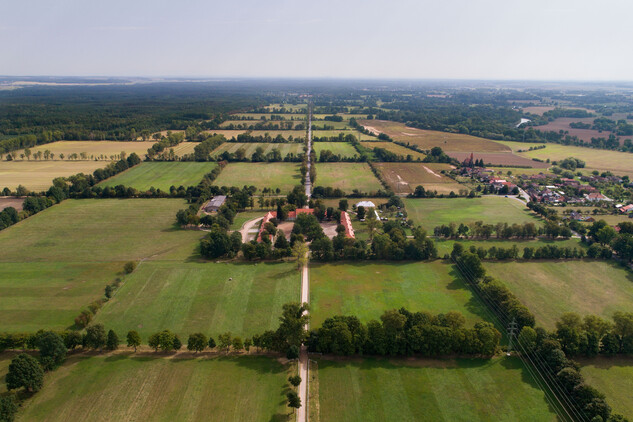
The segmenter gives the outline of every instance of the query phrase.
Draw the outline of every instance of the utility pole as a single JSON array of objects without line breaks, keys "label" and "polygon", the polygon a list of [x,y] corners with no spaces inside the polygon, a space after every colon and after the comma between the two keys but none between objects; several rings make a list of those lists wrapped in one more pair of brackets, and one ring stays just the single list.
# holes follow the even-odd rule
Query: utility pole
[{"label": "utility pole", "polygon": [[516,334],[516,332],[515,332],[517,328],[516,319],[517,318],[513,317],[512,322],[509,323],[507,330],[507,332],[509,340],[508,347],[506,355],[509,356],[511,355],[513,338]]}]

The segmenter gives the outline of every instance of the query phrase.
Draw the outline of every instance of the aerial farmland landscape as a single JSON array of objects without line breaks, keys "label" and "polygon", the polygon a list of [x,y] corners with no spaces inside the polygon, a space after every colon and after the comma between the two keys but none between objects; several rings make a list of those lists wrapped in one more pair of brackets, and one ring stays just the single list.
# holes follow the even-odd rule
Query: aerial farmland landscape
[{"label": "aerial farmland landscape", "polygon": [[0,422],[85,421],[434,421],[499,421],[623,422],[633,420],[633,62],[625,53],[632,35],[630,4],[563,0],[522,5],[500,2],[356,2],[209,2],[159,3],[140,0],[99,4],[39,1],[7,4],[0,16],[2,70],[0,74]]}]

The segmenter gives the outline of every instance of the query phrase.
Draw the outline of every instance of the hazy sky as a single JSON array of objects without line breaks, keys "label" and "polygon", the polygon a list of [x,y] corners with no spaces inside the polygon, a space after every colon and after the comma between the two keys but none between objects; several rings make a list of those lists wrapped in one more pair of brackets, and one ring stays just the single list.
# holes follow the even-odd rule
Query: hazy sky
[{"label": "hazy sky", "polygon": [[633,2],[629,0],[346,0],[227,0],[106,0],[5,0],[0,10],[0,75],[17,75],[292,77],[405,78],[633,80]]}]

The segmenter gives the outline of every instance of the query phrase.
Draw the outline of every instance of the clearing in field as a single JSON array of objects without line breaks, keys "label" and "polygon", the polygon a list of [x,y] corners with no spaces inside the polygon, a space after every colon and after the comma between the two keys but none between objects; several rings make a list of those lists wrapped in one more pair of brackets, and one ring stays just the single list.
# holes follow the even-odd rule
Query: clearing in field
[{"label": "clearing in field", "polygon": [[413,158],[413,160],[417,160],[418,158],[421,160],[425,158],[425,154],[415,151],[393,142],[371,141],[360,142],[362,146],[369,149],[379,148],[383,148],[393,153],[406,158],[410,154]]},{"label": "clearing in field", "polygon": [[513,198],[508,198],[493,196],[486,196],[477,198],[462,198],[440,199],[431,198],[425,199],[404,199],[405,206],[408,214],[408,218],[412,219],[416,225],[421,225],[428,233],[432,233],[435,227],[443,224],[447,225],[452,222],[458,224],[482,221],[486,224],[494,224],[507,222],[508,224],[532,222],[538,225],[540,220],[532,215],[523,203]]},{"label": "clearing in field", "polygon": [[402,421],[422,420],[435,421],[556,421],[556,415],[550,408],[543,393],[534,382],[522,362],[516,357],[489,360],[471,359],[441,360],[397,360],[375,359],[336,361],[318,360],[319,411],[321,421],[339,420],[360,422],[393,420]]},{"label": "clearing in field", "polygon": [[41,328],[60,330],[68,328],[81,309],[102,296],[105,286],[120,277],[125,261],[147,259],[185,260],[195,255],[198,242],[203,233],[192,231],[182,231],[173,228],[175,212],[187,205],[181,199],[84,199],[80,200],[67,200],[0,232],[0,331],[36,331]]},{"label": "clearing in field", "polygon": [[356,189],[362,192],[375,192],[382,189],[382,185],[374,175],[371,169],[367,163],[316,163],[317,178],[313,185],[318,186],[341,188],[344,192],[349,193]]},{"label": "clearing in field", "polygon": [[469,135],[427,130],[423,130],[409,127],[402,123],[379,120],[362,120],[358,122],[371,132],[376,134],[381,133],[385,133],[393,139],[402,142],[417,146],[424,150],[429,150],[434,147],[440,147],[446,152],[451,151],[474,152],[510,152],[509,148],[490,140]]},{"label": "clearing in field", "polygon": [[100,161],[0,161],[0,189],[7,187],[14,191],[20,184],[32,191],[45,191],[52,186],[53,179],[60,177],[67,177],[80,173],[91,174],[97,169],[106,167],[107,163]]},{"label": "clearing in field", "polygon": [[273,149],[278,149],[282,157],[287,157],[285,156],[291,153],[297,155],[303,153],[304,145],[303,143],[241,143],[225,142],[212,152],[212,156],[216,157],[225,152],[236,153],[240,148],[245,150],[245,157],[250,159],[258,147],[260,147],[265,151],[262,153],[266,154],[273,151]]},{"label": "clearing in field", "polygon": [[[536,150],[518,153],[518,155],[528,158],[537,158],[543,160],[558,161],[570,157],[581,159],[586,162],[586,168],[580,170],[591,172],[592,170],[605,171],[610,171],[617,175],[628,175],[633,178],[633,169],[631,164],[633,161],[633,154],[629,153],[600,149],[553,144],[547,143],[545,148]],[[526,144],[507,142],[499,142],[506,145],[518,144],[515,148],[523,145],[522,149],[528,149],[531,144]]]},{"label": "clearing in field", "polygon": [[17,415],[20,421],[103,421],[107,420],[128,421],[138,420],[168,421],[285,421],[289,412],[286,406],[285,393],[290,366],[284,365],[269,357],[227,357],[188,359],[156,357],[152,356],[134,357],[124,354],[107,357],[71,357],[63,366],[47,375],[42,390],[29,399]]},{"label": "clearing in field", "polygon": [[626,356],[618,356],[616,357],[596,357],[591,359],[583,358],[579,359],[581,366],[581,371],[587,383],[606,395],[607,402],[612,408],[615,413],[619,413],[628,418],[633,417],[633,401],[631,401],[631,391],[633,391],[633,358]]},{"label": "clearing in field", "polygon": [[357,151],[350,143],[346,142],[315,142],[312,144],[316,154],[316,159],[318,160],[321,151],[330,150],[333,154],[338,155],[342,157],[354,157],[358,155]]},{"label": "clearing in field", "polygon": [[610,319],[615,311],[630,311],[633,300],[633,276],[624,269],[609,261],[572,260],[569,261],[519,262],[485,262],[490,275],[504,282],[535,315],[537,323],[548,329],[554,329],[556,320],[565,312],[575,312],[581,315],[593,314]]},{"label": "clearing in field", "polygon": [[[32,155],[40,151],[43,153],[47,150],[54,155],[52,160],[62,160],[59,155],[63,153],[67,160],[69,155],[75,153],[81,156],[81,153],[85,153],[87,157],[83,160],[93,160],[97,159],[106,160],[119,159],[120,152],[125,152],[128,156],[132,153],[135,153],[141,157],[144,157],[148,150],[156,142],[148,142],[136,141],[132,142],[110,141],[59,141],[30,148]],[[23,149],[11,154],[18,158],[24,151]],[[32,157],[30,161],[35,161]]]},{"label": "clearing in field", "polygon": [[99,184],[102,187],[113,187],[118,185],[122,185],[134,188],[140,191],[146,191],[153,187],[168,193],[171,186],[194,186],[198,185],[204,176],[213,170],[217,164],[213,162],[145,162],[112,177]]},{"label": "clearing in field", "polygon": [[384,178],[396,194],[401,193],[405,194],[412,193],[418,185],[422,185],[427,191],[436,191],[440,194],[458,193],[460,189],[468,189],[448,176],[441,174],[443,170],[449,171],[453,168],[450,164],[432,163],[375,163],[374,165],[380,170]]},{"label": "clearing in field", "polygon": [[384,311],[404,307],[411,311],[428,311],[435,314],[451,311],[459,311],[466,317],[468,326],[484,319],[486,314],[483,306],[464,283],[452,266],[438,261],[424,263],[356,263],[310,264],[311,327],[319,327],[325,319],[337,315],[356,315],[364,322],[374,319],[378,320]]},{"label": "clearing in field", "polygon": [[194,332],[203,332],[214,337],[228,331],[243,338],[278,328],[283,303],[299,300],[300,274],[294,263],[249,264],[178,262],[142,262],[117,293],[98,314],[95,321],[122,333],[135,328],[145,341],[153,333],[168,328],[183,338]]},{"label": "clearing in field", "polygon": [[298,164],[290,163],[236,163],[234,162],[227,165],[214,182],[215,185],[220,186],[234,187],[254,186],[260,190],[266,188],[280,189],[284,193],[291,191],[293,187],[301,184],[301,177]]}]

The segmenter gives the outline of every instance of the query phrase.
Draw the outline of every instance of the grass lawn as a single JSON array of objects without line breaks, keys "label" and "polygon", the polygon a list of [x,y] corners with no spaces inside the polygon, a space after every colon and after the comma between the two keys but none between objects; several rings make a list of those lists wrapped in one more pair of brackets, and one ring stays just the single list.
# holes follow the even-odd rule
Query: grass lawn
[{"label": "grass lawn", "polygon": [[186,205],[181,199],[87,199],[83,200],[67,200],[0,232],[0,331],[36,331],[40,328],[62,330],[72,325],[80,310],[103,295],[105,286],[119,276],[125,262],[130,260],[153,259],[185,260],[195,256],[201,232],[183,231],[173,228],[174,217],[177,210]]},{"label": "grass lawn", "polygon": [[409,127],[402,123],[390,121],[378,120],[361,120],[357,122],[373,133],[384,133],[390,136],[394,140],[417,146],[425,150],[429,150],[434,147],[440,147],[445,151],[470,152],[509,152],[510,148],[506,146],[490,140],[469,135],[444,132],[439,131],[425,130]]},{"label": "grass lawn", "polygon": [[235,216],[233,224],[230,226],[230,230],[237,230],[241,229],[242,225],[248,221],[257,218],[262,217],[266,214],[268,210],[260,210],[258,211],[252,211],[240,212]]},{"label": "grass lawn", "polygon": [[421,421],[556,421],[556,415],[550,408],[543,393],[536,385],[519,359],[503,357],[490,360],[468,359],[446,360],[400,360],[370,359],[332,362],[322,359],[318,360],[319,409],[321,421]]},{"label": "grass lawn", "polygon": [[222,171],[214,182],[214,185],[232,187],[255,186],[260,190],[267,187],[275,189],[279,188],[282,192],[286,193],[292,190],[294,186],[299,185],[301,181],[301,177],[298,164],[290,163],[229,163]]},{"label": "grass lawn", "polygon": [[598,357],[590,359],[586,359],[580,358],[581,372],[589,385],[593,386],[606,395],[607,402],[612,408],[615,413],[619,413],[628,418],[633,417],[633,402],[631,399],[631,391],[633,391],[633,358],[626,356],[618,356],[616,357]]},{"label": "grass lawn", "polygon": [[318,186],[338,188],[342,189],[345,193],[351,193],[355,188],[362,192],[375,192],[383,187],[374,175],[368,164],[364,163],[316,163],[316,172],[317,176],[314,185]]},{"label": "grass lawn", "polygon": [[212,154],[215,157],[225,152],[234,153],[241,148],[245,150],[245,156],[251,158],[258,147],[262,147],[265,155],[266,154],[273,151],[273,149],[278,149],[280,152],[282,157],[286,157],[290,153],[297,155],[303,153],[304,143],[241,143],[225,142],[218,147]]},{"label": "grass lawn", "polygon": [[319,156],[321,151],[326,150],[330,150],[333,154],[338,155],[342,157],[353,157],[358,155],[358,153],[354,147],[350,143],[346,142],[315,142],[312,144],[315,151],[317,160]]},{"label": "grass lawn", "polygon": [[558,318],[563,312],[576,312],[582,315],[593,314],[610,318],[615,311],[630,311],[633,300],[633,276],[624,269],[611,262],[584,260],[567,261],[499,262],[486,262],[485,265],[490,275],[503,281],[535,315],[537,323],[548,329],[553,329]]},{"label": "grass lawn", "polygon": [[150,357],[133,357],[129,355],[116,355],[109,357],[73,357],[60,368],[46,375],[43,389],[32,397],[18,413],[18,421],[159,421],[286,421],[289,410],[285,405],[285,392],[288,387],[289,368],[268,357],[226,357],[207,359],[173,359]]},{"label": "grass lawn", "polygon": [[424,263],[352,263],[310,264],[310,283],[311,327],[318,327],[326,318],[336,315],[356,315],[364,322],[379,318],[384,311],[396,308],[405,307],[412,311],[428,311],[434,313],[442,313],[450,311],[459,311],[463,313],[469,325],[482,320],[486,315],[483,306],[463,282],[451,265],[438,261]]},{"label": "grass lawn", "polygon": [[[492,247],[503,248],[510,248],[514,245],[518,246],[521,255],[525,247],[537,248],[542,246],[553,245],[560,247],[568,247],[580,249],[586,248],[585,244],[580,243],[579,239],[555,240],[544,239],[526,240],[517,240],[513,239],[505,240],[498,240],[493,238],[489,240],[459,240],[466,250],[473,246],[488,249]],[[451,239],[441,239],[433,238],[438,251],[438,256],[442,257],[445,254],[450,254],[453,248],[453,244],[458,241]]]},{"label": "grass lawn", "polygon": [[80,173],[92,174],[95,170],[106,167],[108,163],[104,161],[4,161],[0,161],[0,189],[7,187],[14,191],[20,184],[28,189],[35,192],[46,191],[51,186],[54,178],[61,177],[66,177]]},{"label": "grass lawn", "polygon": [[96,320],[113,329],[121,335],[132,329],[137,329],[145,342],[150,334],[168,328],[186,339],[189,333],[200,331],[215,336],[227,331],[245,337],[271,329],[276,329],[283,303],[299,300],[300,274],[294,263],[263,264],[200,263],[163,261],[159,262],[142,262],[114,297],[98,313]]},{"label": "grass lawn", "polygon": [[110,186],[123,185],[127,187],[132,187],[141,191],[146,191],[153,187],[167,192],[172,185],[176,187],[183,186],[194,186],[198,184],[206,174],[215,168],[217,164],[212,162],[144,162],[115,176],[99,184],[103,187]]},{"label": "grass lawn", "polygon": [[[43,153],[47,150],[54,154],[53,160],[62,160],[58,155],[63,154],[67,157],[71,154],[75,153],[79,154],[86,153],[88,159],[92,159],[101,158],[102,154],[109,162],[112,155],[118,156],[123,150],[128,156],[132,153],[135,153],[142,157],[146,154],[148,149],[154,145],[154,141],[140,142],[104,141],[60,141],[41,145],[30,148],[32,155],[39,151]],[[15,151],[14,156],[19,157],[25,150]]]},{"label": "grass lawn", "polygon": [[399,193],[413,193],[418,184],[424,186],[425,190],[432,191],[436,191],[441,194],[458,193],[460,189],[468,189],[465,185],[460,184],[450,177],[441,174],[441,170],[449,170],[453,168],[451,165],[438,163],[375,163],[377,167],[394,192]]},{"label": "grass lawn", "polygon": [[409,218],[413,220],[416,225],[420,225],[431,234],[436,226],[453,222],[457,224],[482,221],[486,224],[495,224],[501,222],[507,222],[507,224],[532,222],[538,224],[540,220],[533,216],[523,204],[515,199],[498,196],[487,196],[476,198],[412,199],[404,199],[405,206]]}]

